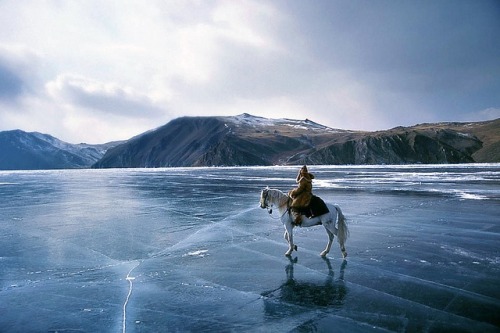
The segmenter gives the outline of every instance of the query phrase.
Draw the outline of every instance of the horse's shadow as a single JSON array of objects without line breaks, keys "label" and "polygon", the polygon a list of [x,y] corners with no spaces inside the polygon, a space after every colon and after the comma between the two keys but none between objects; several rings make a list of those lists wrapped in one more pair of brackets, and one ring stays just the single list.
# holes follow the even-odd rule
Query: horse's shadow
[{"label": "horse's shadow", "polygon": [[273,300],[275,302],[285,303],[307,307],[340,307],[344,304],[344,300],[348,291],[344,281],[344,272],[347,265],[347,260],[343,261],[340,268],[339,278],[335,279],[331,263],[328,258],[323,258],[328,268],[328,274],[323,283],[316,282],[300,281],[294,277],[294,266],[297,262],[297,258],[293,259],[289,258],[290,262],[285,268],[286,276],[286,280],[281,286],[276,289],[261,293],[265,301]]}]

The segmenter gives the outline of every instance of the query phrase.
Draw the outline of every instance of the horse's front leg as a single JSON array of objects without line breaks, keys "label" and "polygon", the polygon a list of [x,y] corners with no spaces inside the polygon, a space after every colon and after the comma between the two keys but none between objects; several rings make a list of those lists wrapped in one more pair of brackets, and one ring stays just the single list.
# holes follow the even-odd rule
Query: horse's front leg
[{"label": "horse's front leg", "polygon": [[287,221],[285,224],[285,238],[288,242],[289,247],[287,251],[285,252],[285,256],[291,256],[292,253],[294,249],[297,251],[297,247],[293,242],[293,227],[290,221]]}]

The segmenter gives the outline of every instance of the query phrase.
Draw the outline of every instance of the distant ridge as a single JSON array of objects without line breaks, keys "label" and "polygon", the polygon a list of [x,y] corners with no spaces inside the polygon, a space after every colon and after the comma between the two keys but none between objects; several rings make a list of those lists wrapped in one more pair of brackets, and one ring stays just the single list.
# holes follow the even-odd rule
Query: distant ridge
[{"label": "distant ridge", "polygon": [[71,144],[60,140],[50,135],[36,132],[25,132],[21,130],[0,131],[0,170],[26,170],[49,169],[88,168],[99,160],[104,154],[108,148],[120,143],[118,142],[97,145],[81,144]]},{"label": "distant ridge", "polygon": [[47,134],[17,130],[0,132],[0,170],[27,170],[40,169],[154,167],[224,166],[323,164],[355,164],[473,163],[500,162],[500,119],[481,122],[420,124],[408,127],[398,127],[388,130],[372,132],[335,129],[310,120],[272,119],[245,114],[236,116],[188,117],[177,118],[158,128],[136,136],[126,141],[114,142],[97,145],[67,143]]},{"label": "distant ridge", "polygon": [[500,162],[500,119],[482,122],[422,124],[409,127],[398,127],[384,131],[368,132],[334,129],[309,120],[273,119],[253,116],[249,114],[242,114],[237,116],[225,117],[183,117],[175,119],[163,126],[135,137],[115,147],[109,149],[101,159],[92,166],[96,168],[153,167],[220,166],[319,164],[384,164]]}]

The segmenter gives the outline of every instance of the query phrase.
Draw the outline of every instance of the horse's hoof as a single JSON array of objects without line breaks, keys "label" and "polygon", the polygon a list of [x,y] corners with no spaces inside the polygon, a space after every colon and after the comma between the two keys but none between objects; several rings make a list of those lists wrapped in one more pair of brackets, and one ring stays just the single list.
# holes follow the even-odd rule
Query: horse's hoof
[{"label": "horse's hoof", "polygon": [[287,257],[291,257],[291,253],[286,252],[284,255]]},{"label": "horse's hoof", "polygon": [[327,257],[325,256],[329,253],[323,251],[323,252],[320,253],[321,258],[322,257]]},{"label": "horse's hoof", "polygon": [[343,258],[346,258],[347,256],[347,252],[342,252]]},{"label": "horse's hoof", "polygon": [[297,245],[294,245],[294,250],[297,251],[298,251],[298,249]]}]

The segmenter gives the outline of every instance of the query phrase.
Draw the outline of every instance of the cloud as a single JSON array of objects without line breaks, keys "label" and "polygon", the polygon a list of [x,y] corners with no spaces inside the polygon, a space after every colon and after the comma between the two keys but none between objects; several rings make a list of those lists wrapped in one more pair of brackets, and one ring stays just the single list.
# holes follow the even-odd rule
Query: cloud
[{"label": "cloud", "polygon": [[39,56],[33,52],[25,48],[12,46],[0,45],[0,100],[4,102],[10,103],[18,101],[24,95],[33,91],[37,81],[38,80],[37,75],[39,63]]},{"label": "cloud", "polygon": [[[472,3],[467,1],[449,2],[401,2],[389,4],[381,2],[360,3],[355,1],[344,2],[320,1],[314,6],[299,2],[286,2],[285,13],[294,18],[291,24],[295,47],[290,44],[287,48],[296,50],[301,59],[308,59],[322,68],[322,72],[334,75],[323,75],[323,89],[315,85],[327,94],[333,89],[338,89],[337,72],[342,72],[341,83],[347,87],[363,86],[363,90],[351,90],[348,95],[365,101],[370,100],[364,113],[372,114],[361,125],[368,129],[375,123],[377,128],[427,121],[457,119],[468,113],[500,104],[499,95],[493,92],[500,90],[500,62],[500,44],[496,42],[496,35],[500,33],[499,6],[493,2]],[[331,105],[337,109],[338,102]]]},{"label": "cloud", "polygon": [[106,114],[111,114],[125,117],[140,118],[157,117],[165,114],[165,110],[158,106],[152,98],[146,94],[137,91],[130,87],[122,86],[116,83],[102,82],[76,75],[64,74],[58,76],[55,80],[47,83],[46,88],[50,96],[65,103],[92,110],[99,113]]},{"label": "cloud", "polygon": [[233,115],[246,112],[266,117],[308,118],[336,128],[374,130],[426,122],[488,117],[497,113],[480,111],[499,109],[500,45],[496,41],[500,28],[497,5],[493,2],[472,3],[468,1],[402,2],[315,1],[313,5],[298,1],[223,0],[209,1],[121,1],[115,0],[74,2],[0,1],[0,44],[0,101],[4,106],[0,115],[0,129],[40,126],[37,130],[63,134],[63,139],[88,141],[124,139],[161,125],[175,117],[189,115]]},{"label": "cloud", "polygon": [[[371,130],[387,128],[399,125],[410,125],[421,122],[460,119],[464,114],[488,107],[480,102],[496,104],[493,91],[498,84],[498,66],[492,61],[499,52],[488,29],[495,23],[493,14],[482,15],[489,10],[461,2],[456,9],[446,4],[430,4],[425,6],[409,3],[388,6],[380,3],[366,4],[361,7],[357,4],[321,1],[314,6],[297,2],[272,3],[278,7],[253,12],[253,20],[245,20],[237,16],[227,25],[220,27],[204,22],[204,32],[210,31],[209,38],[203,38],[207,52],[195,53],[206,55],[202,80],[178,80],[172,87],[177,97],[173,109],[190,114],[198,114],[209,109],[225,113],[235,112],[238,106],[244,108],[246,112],[276,117],[297,115],[327,122],[329,126]],[[251,30],[255,37],[241,43],[225,34],[223,28],[231,26],[233,31]],[[262,22],[271,22],[272,27],[262,26]],[[220,11],[230,13],[229,8]]]},{"label": "cloud", "polygon": [[10,100],[17,97],[23,93],[25,84],[22,78],[9,67],[5,62],[0,59],[0,99],[5,100]]},{"label": "cloud", "polygon": [[472,113],[468,115],[466,119],[463,120],[466,121],[477,121],[495,119],[500,118],[500,107],[495,108],[491,107],[480,111],[476,113]]}]

